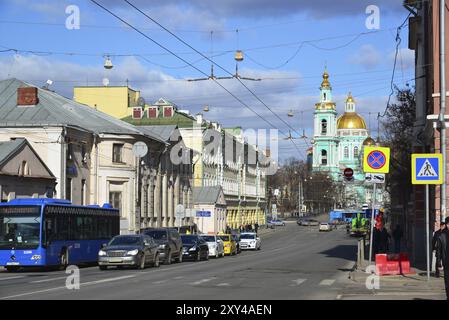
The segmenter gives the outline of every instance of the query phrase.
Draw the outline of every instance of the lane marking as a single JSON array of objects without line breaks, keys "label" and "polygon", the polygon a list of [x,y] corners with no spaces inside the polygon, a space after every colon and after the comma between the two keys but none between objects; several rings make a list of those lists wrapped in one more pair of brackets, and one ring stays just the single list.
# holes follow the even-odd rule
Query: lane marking
[{"label": "lane marking", "polygon": [[218,287],[231,286],[229,283],[220,283],[216,285]]},{"label": "lane marking", "polygon": [[68,277],[66,276],[62,277],[59,277],[46,279],[40,280],[32,281],[29,283],[40,283],[52,281],[54,280],[65,279]]},{"label": "lane marking", "polygon": [[307,279],[295,279],[297,280],[292,280],[293,284],[290,285],[292,286],[298,286],[305,282]]},{"label": "lane marking", "polygon": [[319,284],[319,285],[324,286],[331,286],[335,281],[335,279],[324,279],[326,280],[322,280]]},{"label": "lane marking", "polygon": [[152,283],[154,284],[161,284],[166,282],[169,280],[159,280],[161,281],[156,281]]},{"label": "lane marking", "polygon": [[[2,300],[20,297],[36,294],[54,291],[62,289],[67,289],[66,286],[60,286],[62,287],[58,287],[41,290],[23,293],[4,297],[0,297],[0,300]],[[94,284],[109,282],[121,280],[123,279],[136,277],[136,275],[127,275],[129,276],[124,276],[120,277],[110,278],[94,281],[79,284],[81,285],[79,286],[88,286]]]},{"label": "lane marking", "polygon": [[206,278],[208,279],[203,279],[189,284],[193,285],[199,285],[203,283],[205,283],[213,280],[216,278]]},{"label": "lane marking", "polygon": [[9,280],[13,279],[24,278],[24,276],[11,276],[13,277],[1,278],[0,277],[0,281]]}]

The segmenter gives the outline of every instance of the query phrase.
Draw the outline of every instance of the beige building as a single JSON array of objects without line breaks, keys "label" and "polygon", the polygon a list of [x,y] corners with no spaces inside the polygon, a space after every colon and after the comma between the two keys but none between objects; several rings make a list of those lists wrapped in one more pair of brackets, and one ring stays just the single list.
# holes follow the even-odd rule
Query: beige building
[{"label": "beige building", "polygon": [[[159,193],[166,189],[166,194],[172,194],[168,183],[161,183],[159,190],[156,186],[163,175],[161,162],[170,150],[170,142],[148,130],[144,131],[113,117],[44,89],[39,88],[15,79],[0,81],[0,141],[7,141],[13,138],[26,138],[42,160],[54,174],[57,183],[54,197],[68,199],[75,204],[97,204],[110,203],[121,211],[121,233],[137,232],[141,227],[154,226],[172,226],[175,222],[171,214],[170,207],[176,204],[162,206]],[[144,142],[148,148],[147,154],[139,160],[133,152],[133,144],[139,141]],[[184,197],[177,197],[176,202],[184,201],[191,206],[187,194],[192,192],[187,184]],[[185,176],[189,178],[190,166],[185,166],[183,170]],[[176,165],[172,171],[181,171]]]},{"label": "beige building", "polygon": [[194,207],[196,210],[197,214],[194,220],[200,233],[214,234],[226,231],[227,222],[226,219],[226,214],[227,210],[225,197],[222,188],[219,186],[213,186],[209,187],[193,187],[193,195]]},{"label": "beige building", "polygon": [[20,138],[0,142],[0,202],[5,202],[17,198],[31,197],[35,198],[42,197],[53,197],[55,189],[56,181],[55,177],[31,146],[26,139]]}]

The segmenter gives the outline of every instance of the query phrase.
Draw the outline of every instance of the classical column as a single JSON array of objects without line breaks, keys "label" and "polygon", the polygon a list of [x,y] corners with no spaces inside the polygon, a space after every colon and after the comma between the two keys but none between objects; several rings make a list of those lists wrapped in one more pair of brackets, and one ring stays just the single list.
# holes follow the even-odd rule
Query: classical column
[{"label": "classical column", "polygon": [[166,222],[168,222],[168,226],[173,227],[174,225],[174,180],[173,176],[170,176],[170,181],[168,189],[168,214],[169,220]]},{"label": "classical column", "polygon": [[167,209],[167,194],[168,182],[167,173],[164,173],[162,179],[162,225],[163,227],[167,227],[168,210]]},{"label": "classical column", "polygon": [[161,227],[162,226],[161,221],[162,221],[161,200],[161,189],[162,179],[160,171],[157,172],[156,180],[156,184],[154,190],[154,217],[156,217],[156,223],[157,227]]},{"label": "classical column", "polygon": [[174,204],[175,208],[178,204],[182,203],[180,201],[180,178],[179,174],[176,174],[175,178],[174,187]]},{"label": "classical column", "polygon": [[154,174],[151,174],[149,178],[148,191],[148,218],[147,227],[151,227],[153,226],[154,218],[154,182],[155,178]]}]

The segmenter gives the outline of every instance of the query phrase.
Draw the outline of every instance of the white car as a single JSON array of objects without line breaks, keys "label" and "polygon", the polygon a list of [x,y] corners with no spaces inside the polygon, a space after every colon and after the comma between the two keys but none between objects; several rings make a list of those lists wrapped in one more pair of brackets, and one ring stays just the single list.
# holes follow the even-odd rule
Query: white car
[{"label": "white car", "polygon": [[217,258],[219,257],[223,257],[224,255],[224,244],[223,242],[218,236],[214,235],[209,235],[205,234],[200,236],[207,242],[209,250],[209,256]]},{"label": "white car", "polygon": [[320,233],[322,231],[331,231],[332,229],[332,228],[329,223],[325,222],[321,222],[323,223],[320,223],[319,229]]},{"label": "white car", "polygon": [[255,250],[260,250],[261,248],[261,241],[260,237],[258,237],[256,233],[252,232],[245,232],[240,234],[240,247],[242,250],[246,250],[250,249]]}]

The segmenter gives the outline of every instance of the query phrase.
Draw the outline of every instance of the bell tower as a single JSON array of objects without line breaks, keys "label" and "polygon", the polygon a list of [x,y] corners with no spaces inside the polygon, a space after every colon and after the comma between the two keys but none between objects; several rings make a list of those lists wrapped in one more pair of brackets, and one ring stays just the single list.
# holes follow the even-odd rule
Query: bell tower
[{"label": "bell tower", "polygon": [[314,119],[313,157],[313,171],[334,172],[338,172],[338,157],[336,125],[336,119],[337,115],[336,106],[332,99],[332,88],[329,79],[329,75],[326,68],[322,76],[323,79],[320,88],[320,101],[315,104]]}]

